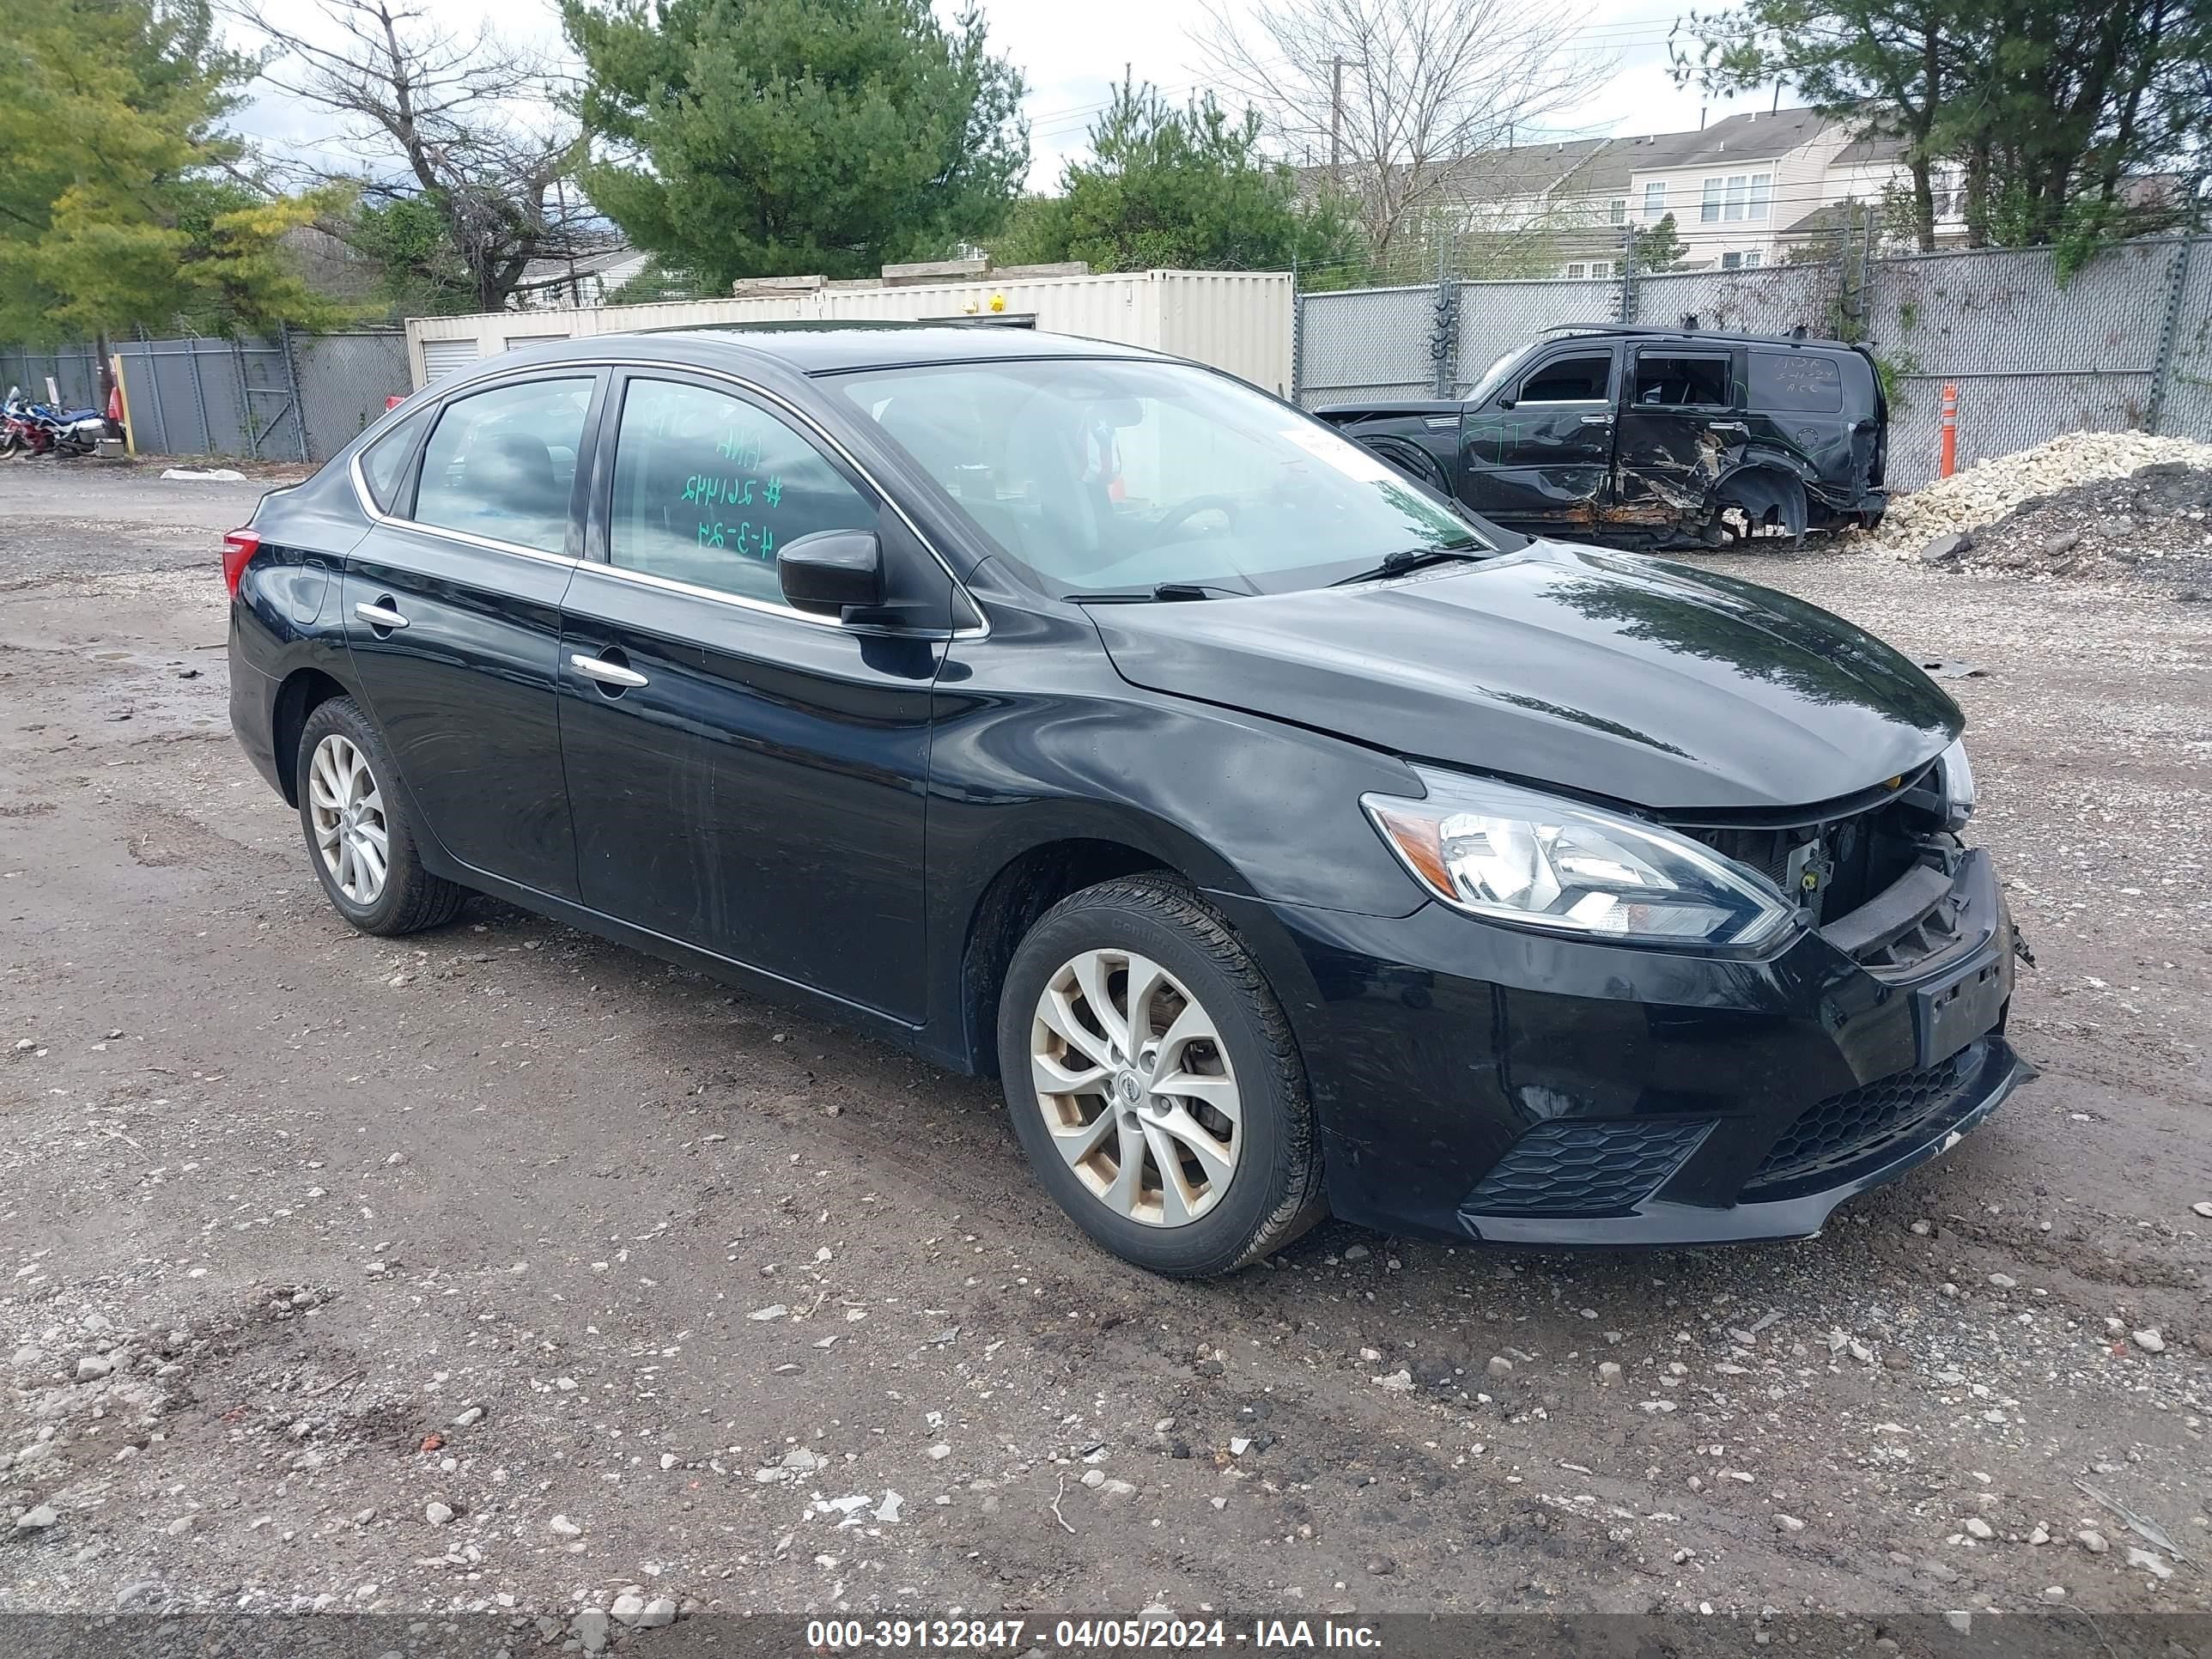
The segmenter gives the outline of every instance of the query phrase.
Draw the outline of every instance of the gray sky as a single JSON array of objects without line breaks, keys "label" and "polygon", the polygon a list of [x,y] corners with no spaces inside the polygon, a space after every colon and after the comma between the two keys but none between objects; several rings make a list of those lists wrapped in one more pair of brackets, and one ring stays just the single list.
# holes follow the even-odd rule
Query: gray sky
[{"label": "gray sky", "polygon": [[[1020,67],[1030,86],[1025,107],[1031,125],[1033,188],[1052,189],[1066,159],[1085,150],[1087,129],[1127,64],[1139,80],[1151,80],[1177,102],[1200,88],[1200,60],[1186,31],[1200,13],[1194,0],[981,0],[994,48]],[[1695,128],[1706,97],[1695,88],[1677,88],[1668,76],[1665,43],[1670,26],[1686,8],[1658,0],[1591,0],[1588,19],[1573,38],[1612,61],[1614,68],[1581,108],[1562,113],[1547,136],[1611,136]],[[440,0],[438,13],[456,21],[489,15],[501,29],[561,49],[557,14],[540,0]],[[327,118],[321,112],[293,108],[284,100],[264,97],[243,113],[240,125],[275,148],[317,148],[330,136]],[[1771,94],[1711,106],[1711,118],[1767,105]],[[941,13],[957,9],[950,0],[936,0]]]}]

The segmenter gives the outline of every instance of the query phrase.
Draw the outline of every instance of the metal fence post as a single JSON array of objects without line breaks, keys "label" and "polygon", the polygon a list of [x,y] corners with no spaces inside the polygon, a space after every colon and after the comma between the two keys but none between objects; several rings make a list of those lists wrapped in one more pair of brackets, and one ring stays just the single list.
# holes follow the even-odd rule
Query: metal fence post
[{"label": "metal fence post", "polygon": [[1299,261],[1294,252],[1291,263],[1291,301],[1292,307],[1291,341],[1290,400],[1294,404],[1300,404],[1304,377],[1304,313]]},{"label": "metal fence post", "polygon": [[202,436],[198,453],[204,454],[213,453],[211,428],[210,423],[197,338],[187,338],[185,342],[185,355],[190,371],[196,411]]},{"label": "metal fence post", "polygon": [[236,376],[243,434],[252,459],[260,459],[259,444],[242,343],[234,335],[229,343]]},{"label": "metal fence post", "polygon": [[1432,392],[1438,399],[1450,397],[1455,390],[1457,329],[1457,288],[1451,274],[1449,237],[1440,237],[1437,258],[1437,288],[1430,350],[1433,362]]},{"label": "metal fence post", "polygon": [[2196,237],[2184,234],[2170,262],[2167,288],[2146,410],[2144,430],[2157,434],[2173,368],[2182,309]]},{"label": "metal fence post", "polygon": [[1638,245],[1638,228],[1632,222],[1624,224],[1620,274],[1620,284],[1617,320],[1625,326],[1636,321]]},{"label": "metal fence post", "polygon": [[295,426],[297,458],[303,464],[309,460],[305,410],[291,333],[287,323],[279,321],[278,343]]}]

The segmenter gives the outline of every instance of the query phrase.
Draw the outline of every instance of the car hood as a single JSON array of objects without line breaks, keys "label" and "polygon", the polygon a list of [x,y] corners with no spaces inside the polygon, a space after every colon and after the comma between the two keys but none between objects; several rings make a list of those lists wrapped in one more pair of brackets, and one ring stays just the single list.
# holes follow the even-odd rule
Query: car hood
[{"label": "car hood", "polygon": [[1399,580],[1241,599],[1094,607],[1091,611],[1117,672],[1134,684],[1297,723],[1404,755],[1522,779],[1654,809],[1762,810],[1808,805],[1861,791],[1931,759],[1963,726],[1958,707],[1907,657],[1832,614],[1773,591],[1665,562],[1540,541],[1480,564],[1441,565]]}]

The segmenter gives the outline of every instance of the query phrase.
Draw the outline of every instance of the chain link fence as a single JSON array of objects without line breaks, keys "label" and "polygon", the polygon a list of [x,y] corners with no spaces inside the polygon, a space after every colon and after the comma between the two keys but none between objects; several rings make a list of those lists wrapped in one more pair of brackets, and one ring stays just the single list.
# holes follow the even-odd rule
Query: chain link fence
[{"label": "chain link fence", "polygon": [[1891,397],[1891,485],[1910,489],[1936,476],[1942,386],[1958,386],[1960,465],[2011,453],[2077,429],[2142,429],[2212,441],[2212,238],[2162,237],[2112,248],[2062,280],[2051,250],[1975,250],[1901,257],[1869,257],[1863,246],[1844,246],[1832,258],[1752,269],[1559,279],[1441,280],[1425,285],[1300,292],[1297,303],[1293,392],[1304,406],[1464,395],[1497,359],[1563,324],[1620,323],[1786,336],[1794,331],[1863,341],[1881,368]]},{"label": "chain link fence", "polygon": [[[410,390],[404,331],[383,330],[319,335],[281,334],[274,339],[170,338],[119,341],[112,348],[121,370],[134,448],[146,454],[319,462],[338,452],[384,410],[386,398]],[[69,407],[100,407],[98,358],[94,348],[80,344],[45,350],[0,349],[0,386],[18,385],[34,400],[45,401],[49,378]]]}]

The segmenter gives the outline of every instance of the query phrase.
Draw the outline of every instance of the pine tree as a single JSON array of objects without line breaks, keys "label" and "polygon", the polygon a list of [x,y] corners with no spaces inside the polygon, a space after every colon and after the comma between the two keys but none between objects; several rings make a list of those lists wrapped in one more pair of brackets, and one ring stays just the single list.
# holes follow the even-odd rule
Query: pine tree
[{"label": "pine tree", "polygon": [[0,62],[0,337],[41,341],[185,324],[204,332],[256,331],[285,321],[313,325],[331,320],[333,310],[288,264],[278,240],[325,204],[258,189],[247,169],[247,150],[222,125],[254,66],[219,45],[206,0],[47,0],[9,11]]},{"label": "pine tree", "polygon": [[984,23],[973,10],[941,24],[927,0],[564,0],[563,24],[587,71],[582,108],[593,157],[580,176],[590,198],[639,248],[720,289],[743,276],[811,274],[872,276],[883,263],[942,257],[999,228],[1028,167],[1027,138],[1017,114],[1023,83],[1014,69],[988,52]]}]

